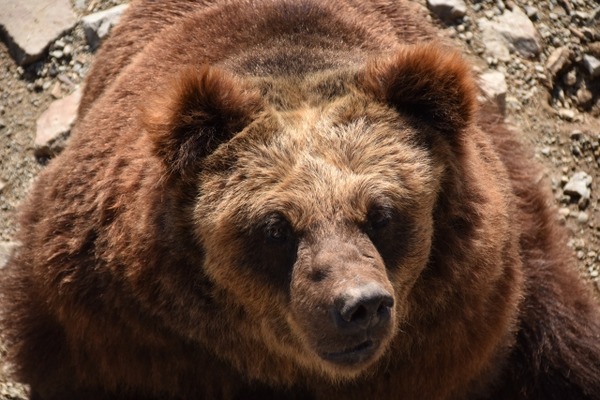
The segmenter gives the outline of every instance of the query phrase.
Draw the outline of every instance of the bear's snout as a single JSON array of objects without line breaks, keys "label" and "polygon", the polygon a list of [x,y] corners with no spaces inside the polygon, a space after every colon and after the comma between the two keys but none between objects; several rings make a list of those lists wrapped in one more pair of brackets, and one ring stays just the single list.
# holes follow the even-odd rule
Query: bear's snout
[{"label": "bear's snout", "polygon": [[397,307],[393,288],[388,278],[385,265],[371,242],[358,237],[337,237],[333,235],[321,241],[314,241],[307,252],[313,257],[304,257],[296,266],[292,282],[292,304],[294,311],[294,321],[312,350],[324,361],[351,374],[364,369],[377,360],[389,343],[395,332],[395,316]]},{"label": "bear's snout", "polygon": [[359,333],[366,330],[375,330],[384,326],[390,322],[391,310],[394,304],[394,299],[391,294],[380,285],[374,282],[369,283],[361,286],[348,288],[335,299],[331,308],[330,313],[335,326],[342,332],[346,333]]}]

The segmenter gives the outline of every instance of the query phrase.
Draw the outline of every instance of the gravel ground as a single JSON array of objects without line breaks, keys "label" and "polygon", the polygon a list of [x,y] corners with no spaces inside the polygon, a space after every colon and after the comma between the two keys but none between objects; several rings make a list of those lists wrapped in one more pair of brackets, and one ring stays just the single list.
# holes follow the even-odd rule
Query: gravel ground
[{"label": "gravel ground", "polygon": [[[505,105],[507,123],[523,133],[523,141],[530,145],[535,156],[546,168],[546,177],[553,190],[557,207],[557,219],[566,226],[571,234],[570,246],[583,276],[600,291],[598,280],[600,272],[600,185],[600,68],[595,76],[590,56],[600,59],[600,3],[596,0],[505,1],[501,0],[468,1],[465,15],[450,22],[442,22],[432,17],[442,30],[443,36],[449,37],[472,59],[478,73],[500,72],[488,76],[505,77],[507,92],[499,97]],[[93,53],[86,42],[81,25],[79,25],[52,44],[46,57],[27,68],[18,67],[8,53],[6,46],[0,42],[0,180],[0,246],[6,246],[15,233],[14,215],[16,207],[26,194],[36,175],[48,160],[35,154],[34,143],[37,119],[52,101],[72,93],[82,81],[93,58]],[[490,54],[487,48],[491,42],[483,33],[487,21],[495,21],[501,14],[522,9],[533,23],[539,35],[540,54],[531,58],[512,52],[507,58]],[[0,400],[26,399],[26,388],[11,381],[7,376],[7,366],[1,363],[3,351],[0,345]],[[72,0],[75,12],[80,17],[125,2],[117,0]],[[0,247],[0,265],[3,260]],[[418,0],[425,7],[425,0]]]}]

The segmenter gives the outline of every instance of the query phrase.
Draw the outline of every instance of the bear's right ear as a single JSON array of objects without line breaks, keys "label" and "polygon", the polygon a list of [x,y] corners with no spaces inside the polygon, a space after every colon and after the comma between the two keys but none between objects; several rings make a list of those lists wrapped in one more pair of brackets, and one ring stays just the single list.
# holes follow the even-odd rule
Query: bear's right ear
[{"label": "bear's right ear", "polygon": [[227,141],[251,122],[253,117],[261,108],[261,100],[257,93],[244,89],[242,84],[233,75],[214,67],[204,66],[200,68],[187,68],[161,93],[149,100],[143,111],[144,126],[150,137],[154,151],[164,162],[169,172],[184,177],[191,177],[198,172],[199,161],[214,151],[218,145]]}]

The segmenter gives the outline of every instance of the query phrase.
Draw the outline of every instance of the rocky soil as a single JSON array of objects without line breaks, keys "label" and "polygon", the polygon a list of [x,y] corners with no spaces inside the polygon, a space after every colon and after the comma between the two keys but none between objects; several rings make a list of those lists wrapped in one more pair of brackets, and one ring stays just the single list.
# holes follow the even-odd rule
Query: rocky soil
[{"label": "rocky soil", "polygon": [[[600,294],[600,185],[600,21],[600,0],[472,0],[465,3],[461,0],[416,0],[429,9],[432,21],[440,26],[442,36],[451,39],[473,62],[480,79],[484,98],[495,103],[505,111],[507,123],[522,133],[522,140],[532,147],[532,156],[545,166],[545,176],[540,176],[540,184],[551,184],[557,208],[557,218],[572,233],[569,245],[574,251],[581,273]],[[13,0],[0,0],[0,23],[4,32],[4,43],[0,43],[0,270],[14,244],[15,210],[40,170],[64,145],[78,100],[78,90],[93,58],[99,39],[109,31],[110,24],[96,18],[97,12],[110,9],[127,1],[119,0],[70,0],[66,7],[71,8],[57,17],[71,27],[48,39],[49,46],[37,56],[40,60],[19,66],[15,60],[28,59],[22,54],[9,53],[8,47],[13,45],[9,25],[16,19],[6,11]],[[0,343],[0,400],[26,399],[26,388],[8,379],[8,366],[1,362],[3,351]],[[29,15],[15,25],[27,26]],[[51,7],[60,2],[48,1]]]},{"label": "rocky soil", "polygon": [[[497,102],[505,111],[506,122],[516,130],[522,133],[523,141],[531,146],[535,158],[546,167],[546,176],[541,178],[541,184],[546,184],[544,177],[551,185],[557,207],[557,218],[572,233],[569,245],[573,250],[582,274],[591,281],[600,295],[600,207],[600,44],[600,2],[596,0],[552,0],[546,1],[524,0],[487,0],[462,3],[462,0],[427,0],[431,13],[442,17],[443,22],[436,18],[443,30],[443,35],[452,38],[473,59],[484,92],[487,98]],[[438,8],[437,2],[445,3],[445,7]]]}]

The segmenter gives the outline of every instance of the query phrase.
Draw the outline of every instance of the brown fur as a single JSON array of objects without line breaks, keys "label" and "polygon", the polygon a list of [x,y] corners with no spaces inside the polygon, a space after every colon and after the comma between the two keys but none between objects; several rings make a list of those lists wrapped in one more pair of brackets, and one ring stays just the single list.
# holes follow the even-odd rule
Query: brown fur
[{"label": "brown fur", "polygon": [[34,399],[356,398],[449,399],[600,399],[600,320],[598,307],[575,273],[547,193],[521,145],[489,110],[477,110],[476,89],[466,63],[455,53],[431,42],[435,34],[408,4],[387,1],[233,0],[194,2],[135,1],[99,55],[87,85],[70,146],[42,172],[21,215],[20,247],[2,278],[3,329],[19,379],[31,385]]}]

